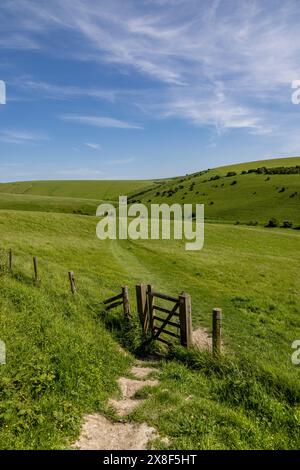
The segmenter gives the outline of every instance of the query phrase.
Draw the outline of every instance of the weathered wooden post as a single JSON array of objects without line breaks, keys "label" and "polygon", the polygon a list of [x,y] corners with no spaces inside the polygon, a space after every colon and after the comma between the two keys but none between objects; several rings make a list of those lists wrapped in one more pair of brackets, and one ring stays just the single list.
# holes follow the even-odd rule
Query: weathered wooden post
[{"label": "weathered wooden post", "polygon": [[39,280],[38,277],[38,262],[37,257],[34,256],[33,259],[34,273],[35,281],[37,284]]},{"label": "weathered wooden post", "polygon": [[192,347],[192,315],[191,300],[191,296],[186,293],[182,293],[179,297],[179,309],[180,331],[181,345],[187,348]]},{"label": "weathered wooden post", "polygon": [[13,257],[12,253],[12,249],[9,249],[9,269],[11,272],[12,268],[12,255]]},{"label": "weathered wooden post", "polygon": [[212,319],[212,351],[214,356],[217,356],[221,354],[221,333],[222,313],[222,309],[218,308],[214,308],[213,310]]},{"label": "weathered wooden post", "polygon": [[124,316],[128,319],[131,315],[130,305],[129,298],[128,286],[124,286],[122,287],[123,303],[123,308]]},{"label": "weathered wooden post", "polygon": [[154,335],[154,327],[153,314],[153,310],[154,300],[152,295],[153,289],[152,285],[148,284],[150,285],[147,285],[147,306],[149,322],[149,325],[151,333]]},{"label": "weathered wooden post", "polygon": [[76,292],[76,288],[74,272],[73,271],[69,271],[68,274],[69,276],[70,286],[72,294],[75,294]]},{"label": "weathered wooden post", "polygon": [[144,284],[138,284],[140,285],[136,285],[136,296],[137,308],[140,320],[143,330],[144,333],[146,334],[148,330],[149,326],[148,306],[147,297],[147,286]]}]

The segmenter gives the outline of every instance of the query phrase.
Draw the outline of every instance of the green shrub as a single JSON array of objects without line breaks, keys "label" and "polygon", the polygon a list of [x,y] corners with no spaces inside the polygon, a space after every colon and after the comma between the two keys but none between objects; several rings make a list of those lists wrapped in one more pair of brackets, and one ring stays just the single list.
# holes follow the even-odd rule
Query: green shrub
[{"label": "green shrub", "polygon": [[271,228],[278,227],[279,225],[279,224],[278,220],[274,217],[270,219],[266,225],[266,227]]},{"label": "green shrub", "polygon": [[287,220],[283,222],[282,227],[283,228],[292,228],[293,224],[293,222],[289,221],[287,221]]},{"label": "green shrub", "polygon": [[0,276],[5,275],[8,271],[8,254],[6,250],[2,249],[0,249]]}]

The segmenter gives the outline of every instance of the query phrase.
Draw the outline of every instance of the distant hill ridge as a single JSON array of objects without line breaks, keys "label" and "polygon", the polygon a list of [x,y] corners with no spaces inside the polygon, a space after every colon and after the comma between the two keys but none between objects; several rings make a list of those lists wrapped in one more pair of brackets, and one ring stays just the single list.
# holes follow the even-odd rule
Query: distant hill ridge
[{"label": "distant hill ridge", "polygon": [[207,219],[225,222],[251,224],[266,224],[270,218],[277,218],[280,225],[285,221],[291,222],[294,227],[300,225],[300,157],[292,157],[233,164],[212,169],[202,170],[188,175],[154,180],[128,180],[110,181],[106,180],[84,181],[38,181],[7,183],[0,184],[0,209],[9,209],[54,212],[94,215],[97,206],[100,201],[117,201],[119,195],[128,194],[129,202],[158,203],[203,203],[205,207],[205,215]]}]

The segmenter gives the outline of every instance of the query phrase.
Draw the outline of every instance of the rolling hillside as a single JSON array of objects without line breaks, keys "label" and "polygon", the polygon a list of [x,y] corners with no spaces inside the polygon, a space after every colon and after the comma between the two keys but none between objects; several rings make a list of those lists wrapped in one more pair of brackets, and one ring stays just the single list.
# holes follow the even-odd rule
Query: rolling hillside
[{"label": "rolling hillside", "polygon": [[[255,223],[265,224],[270,218],[275,217],[281,223],[286,220],[291,221],[295,227],[300,225],[300,169],[298,174],[271,174],[275,167],[293,168],[300,165],[300,157],[292,157],[294,158],[278,159],[226,166],[160,182],[156,187],[142,194],[137,194],[130,198],[130,202],[139,201],[146,203],[205,203],[205,218],[226,222]],[[267,167],[267,173],[248,173],[249,170],[257,169]]]},{"label": "rolling hillside", "polygon": [[[283,169],[292,169],[300,165],[300,156],[291,158],[277,159],[238,164],[206,170],[185,176],[153,181],[53,181],[44,181],[22,182],[0,184],[0,209],[36,210],[40,211],[84,214],[91,215],[95,214],[96,207],[102,200],[111,201],[117,201],[119,195],[128,194],[129,202],[140,201],[147,204],[152,203],[205,203],[205,219],[213,221],[248,224],[266,224],[268,220],[275,217],[281,225],[285,221],[291,222],[295,228],[300,226],[300,172],[285,175]],[[260,168],[266,168],[266,172],[252,172]],[[277,168],[281,168],[282,173],[272,174]]]},{"label": "rolling hillside", "polygon": [[5,210],[11,210],[32,211],[45,212],[68,213],[87,215],[95,215],[96,209],[101,201],[92,199],[69,197],[43,196],[27,194],[0,193],[0,209]]},{"label": "rolling hillside", "polygon": [[[139,391],[139,398],[146,400],[126,419],[130,422],[145,422],[156,428],[161,436],[168,436],[169,444],[158,441],[153,444],[153,448],[191,449],[298,449],[300,441],[299,422],[299,370],[291,362],[291,343],[300,335],[300,313],[298,276],[300,235],[297,231],[271,230],[260,227],[208,224],[204,249],[198,252],[185,252],[182,241],[154,240],[98,240],[95,236],[96,218],[77,215],[14,211],[0,211],[0,233],[3,257],[11,247],[14,251],[12,273],[2,270],[0,288],[0,331],[7,348],[7,364],[0,367],[0,449],[48,449],[67,448],[79,435],[83,414],[98,412],[118,423],[120,419],[109,407],[108,399],[117,395],[117,377],[126,374],[133,359],[131,354],[123,355],[114,336],[118,318],[122,317],[121,307],[111,318],[112,334],[104,327],[110,323],[101,316],[101,300],[116,293],[123,284],[128,284],[132,308],[132,332],[126,343],[132,350],[139,345],[140,326],[136,316],[135,300],[135,285],[139,282],[151,283],[157,290],[176,295],[183,289],[192,295],[193,327],[211,327],[211,307],[223,307],[223,335],[226,351],[224,359],[215,362],[204,351],[194,358],[183,352],[157,364],[161,371],[160,385]],[[67,272],[73,268],[76,278],[77,296],[70,294]],[[40,284],[33,283],[32,255],[38,256]]]},{"label": "rolling hillside", "polygon": [[[113,413],[108,400],[118,394],[117,378],[129,372],[129,367],[141,345],[141,330],[135,306],[135,284],[142,282],[151,284],[158,290],[174,296],[183,291],[191,293],[193,328],[211,329],[211,309],[217,306],[223,309],[223,335],[225,354],[215,361],[207,352],[174,350],[158,365],[161,375],[158,386],[141,390],[138,397],[145,401],[125,419],[129,422],[147,423],[156,429],[161,437],[168,436],[168,444],[159,439],[153,443],[153,448],[186,449],[298,449],[300,444],[300,402],[299,369],[291,363],[292,342],[300,336],[300,310],[298,274],[300,258],[300,231],[228,224],[225,220],[245,222],[254,217],[262,223],[271,216],[299,221],[299,174],[240,173],[259,168],[295,167],[300,161],[295,158],[230,166],[155,183],[139,182],[131,199],[158,202],[198,202],[199,193],[207,193],[206,214],[217,220],[206,225],[204,249],[197,252],[186,252],[182,240],[98,240],[95,235],[98,218],[82,215],[79,210],[92,215],[99,196],[114,199],[125,190],[132,192],[135,182],[115,182],[110,188],[107,182],[79,182],[19,183],[1,186],[8,192],[0,193],[0,300],[0,332],[7,349],[7,363],[0,366],[0,449],[67,449],[78,437],[83,415],[98,412],[116,423],[121,419]],[[101,314],[101,300],[115,294],[122,285],[128,285],[132,309],[130,328],[118,336],[117,327],[122,314],[120,306],[111,317]],[[77,295],[70,294],[67,274],[70,269],[75,272]],[[37,256],[40,282],[33,282],[32,256]],[[12,272],[7,269],[8,251],[11,247],[13,254]],[[34,190],[48,192],[47,196],[29,193]],[[123,355],[117,340],[127,349],[127,355]],[[237,175],[225,176],[234,171]]]},{"label": "rolling hillside", "polygon": [[120,194],[128,194],[139,191],[152,185],[152,181],[142,180],[97,180],[93,181],[83,180],[68,181],[70,180],[54,181],[50,180],[48,181],[18,182],[12,183],[4,183],[0,184],[0,193],[8,193],[28,195],[54,196],[57,197],[71,197],[101,200],[110,200],[117,199]]}]

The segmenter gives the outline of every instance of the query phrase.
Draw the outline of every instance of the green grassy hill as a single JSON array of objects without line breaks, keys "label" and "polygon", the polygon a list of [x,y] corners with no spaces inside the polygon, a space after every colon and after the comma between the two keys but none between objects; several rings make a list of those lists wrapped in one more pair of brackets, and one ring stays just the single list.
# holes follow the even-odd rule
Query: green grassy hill
[{"label": "green grassy hill", "polygon": [[68,213],[91,215],[95,215],[96,209],[101,201],[92,199],[68,197],[42,196],[27,194],[0,193],[0,209],[5,210],[19,210],[45,212]]},{"label": "green grassy hill", "polygon": [[[300,164],[300,157],[292,157],[294,158],[278,159],[226,166],[164,181],[144,194],[131,196],[131,201],[140,201],[144,203],[200,203],[205,204],[205,218],[222,221],[246,223],[254,222],[265,224],[270,218],[275,217],[281,223],[286,220],[290,221],[296,226],[300,225],[300,174],[263,174],[252,173],[240,174],[249,170],[264,167],[270,168],[283,167],[294,167]],[[231,172],[233,176],[225,176]]]},{"label": "green grassy hill", "polygon": [[266,224],[270,218],[275,217],[281,225],[285,221],[291,221],[294,227],[300,226],[300,172],[296,174],[266,174],[248,173],[249,170],[264,167],[268,169],[283,167],[295,167],[300,165],[300,157],[293,157],[238,164],[208,170],[181,177],[151,181],[43,181],[8,183],[0,184],[0,209],[10,209],[31,210],[88,214],[93,215],[98,204],[103,200],[117,201],[119,195],[125,194],[129,196],[129,202],[140,201],[147,204],[152,203],[203,203],[205,207],[205,215],[207,219],[226,222],[248,224]]},{"label": "green grassy hill", "polygon": [[91,215],[95,215],[97,206],[103,201],[116,201],[120,195],[143,191],[143,190],[153,186],[154,183],[150,181],[103,181],[39,181],[27,182],[5,183],[0,184],[0,209],[8,209],[49,212],[68,213]]},{"label": "green grassy hill", "polygon": [[[223,336],[226,355],[216,361],[208,353],[175,349],[158,366],[161,372],[159,385],[138,392],[146,401],[127,418],[136,422],[147,422],[158,430],[161,437],[169,436],[169,449],[300,449],[300,398],[299,369],[291,363],[292,342],[300,337],[300,295],[298,277],[300,258],[300,231],[226,224],[225,220],[246,222],[255,219],[262,223],[272,216],[300,223],[298,212],[299,174],[275,175],[240,172],[259,167],[295,167],[300,162],[297,158],[236,165],[155,183],[141,181],[132,199],[156,202],[199,202],[199,194],[206,198],[206,215],[212,218],[205,228],[205,242],[203,250],[191,253],[184,250],[184,240],[98,240],[95,235],[97,218],[79,214],[80,209],[91,215],[100,197],[114,199],[127,189],[133,192],[133,184],[115,181],[115,188],[104,185],[98,195],[94,193],[104,182],[79,182],[59,183],[60,189],[54,183],[20,183],[20,194],[13,193],[19,184],[11,184],[0,196],[0,339],[6,343],[7,363],[0,366],[0,449],[43,449],[66,448],[77,438],[84,413],[100,412],[114,421],[119,419],[108,406],[108,399],[117,393],[117,378],[127,373],[141,344],[140,327],[135,308],[135,285],[140,282],[151,283],[157,290],[173,295],[186,291],[192,295],[193,328],[211,328],[211,311],[214,306],[223,308]],[[101,314],[101,300],[118,292],[123,284],[129,285],[133,317],[129,329],[116,333],[122,309],[109,316]],[[78,293],[71,296],[67,274],[70,269],[74,271]],[[33,280],[32,256],[38,256],[40,282],[36,285]],[[30,194],[29,184],[47,190],[48,195]],[[9,272],[6,266],[9,247],[13,249],[13,271]],[[117,338],[128,348],[128,356],[121,353]],[[153,448],[166,448],[166,444],[157,439]],[[236,175],[226,176],[229,171],[236,171]]]},{"label": "green grassy hill", "polygon": [[[95,236],[97,218],[64,214],[12,211],[0,211],[0,233],[3,259],[9,247],[13,249],[13,273],[1,271],[0,284],[0,337],[7,346],[7,364],[0,366],[0,448],[62,448],[68,446],[78,435],[83,414],[98,411],[116,420],[106,401],[116,390],[116,378],[127,371],[132,358],[122,355],[100,316],[101,300],[117,292],[122,284],[129,284],[133,308],[133,326],[135,331],[135,284],[142,281],[153,284],[157,290],[176,295],[183,290],[192,294],[194,328],[200,326],[210,328],[212,307],[221,306],[224,312],[223,333],[227,356],[218,363],[202,352],[195,357],[179,353],[161,364],[161,381],[158,386],[141,392],[146,401],[130,418],[136,421],[146,421],[157,428],[161,436],[169,436],[171,449],[229,449],[256,448],[271,449],[300,448],[299,418],[300,391],[297,368],[291,364],[291,342],[300,337],[298,271],[300,259],[300,235],[296,231],[216,224],[207,224],[204,250],[197,252],[185,252],[182,241],[99,241]],[[67,272],[74,269],[78,292],[75,298],[69,293]],[[32,255],[38,256],[40,285],[33,284]],[[138,344],[140,339],[131,337],[130,348]],[[167,446],[159,441],[154,446],[162,449]],[[121,309],[114,317],[122,316]]]},{"label": "green grassy hill", "polygon": [[83,180],[71,181],[66,180],[62,181],[40,181],[26,182],[4,183],[0,184],[0,193],[8,193],[28,195],[54,196],[57,197],[70,197],[100,200],[110,200],[117,199],[119,195],[136,192],[152,185],[152,181],[142,180],[123,180],[117,181],[111,180],[105,180],[91,181]]}]

